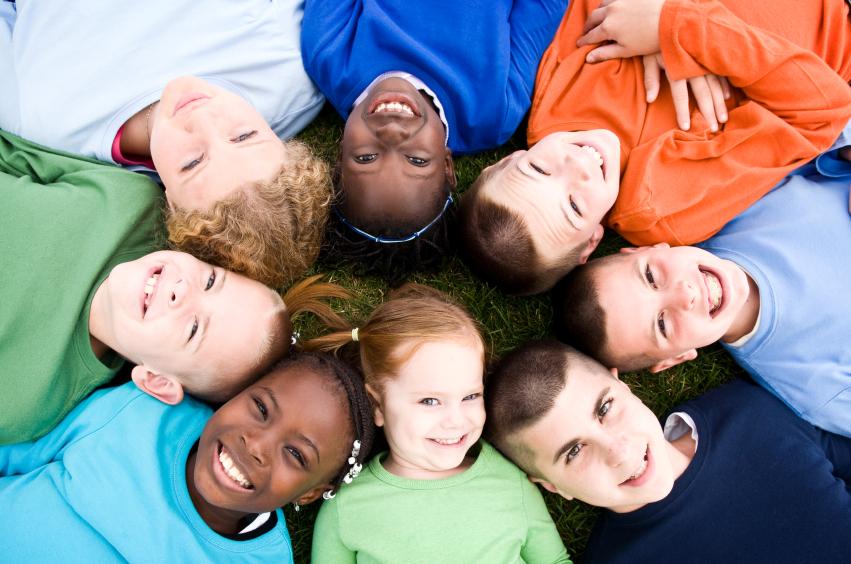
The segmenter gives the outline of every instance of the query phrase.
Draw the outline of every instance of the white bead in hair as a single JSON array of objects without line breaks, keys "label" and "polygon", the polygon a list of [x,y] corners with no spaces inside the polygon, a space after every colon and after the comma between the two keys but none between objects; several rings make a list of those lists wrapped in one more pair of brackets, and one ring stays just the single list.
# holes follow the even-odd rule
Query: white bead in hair
[{"label": "white bead in hair", "polygon": [[336,493],[333,492],[329,490],[328,490],[324,492],[322,496],[324,500],[329,500],[334,498],[336,494]]}]

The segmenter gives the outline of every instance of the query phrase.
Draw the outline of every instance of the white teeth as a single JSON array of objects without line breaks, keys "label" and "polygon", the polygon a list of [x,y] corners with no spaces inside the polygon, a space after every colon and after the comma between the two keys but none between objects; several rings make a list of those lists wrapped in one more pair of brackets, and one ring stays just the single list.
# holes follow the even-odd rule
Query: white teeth
[{"label": "white teeth", "polygon": [[721,305],[723,294],[723,290],[717,277],[708,272],[701,270],[701,272],[704,276],[709,292],[709,298],[711,305],[710,313],[714,313]]},{"label": "white teeth", "polygon": [[645,456],[641,466],[633,475],[629,477],[626,481],[631,481],[636,479],[642,475],[645,471],[647,467],[647,463],[648,463],[646,455]]},{"label": "white teeth", "polygon": [[229,455],[222,449],[219,455],[219,459],[227,475],[241,486],[245,488],[250,488],[252,487],[251,483],[246,480],[244,475],[237,469]]},{"label": "white teeth", "polygon": [[594,148],[590,146],[585,145],[580,147],[585,150],[592,156],[596,159],[599,166],[603,167],[603,160],[599,152]]},{"label": "white teeth", "polygon": [[456,439],[430,439],[439,444],[446,445],[451,445],[459,443],[463,437],[460,437]]},{"label": "white teeth", "polygon": [[388,103],[382,103],[375,109],[373,113],[379,113],[388,111],[399,112],[403,112],[413,116],[415,115],[411,107],[405,104],[398,102],[390,102]]},{"label": "white teeth", "polygon": [[150,295],[152,292],[157,280],[159,276],[159,274],[155,274],[150,278],[149,278],[146,284],[145,291],[146,294]]}]

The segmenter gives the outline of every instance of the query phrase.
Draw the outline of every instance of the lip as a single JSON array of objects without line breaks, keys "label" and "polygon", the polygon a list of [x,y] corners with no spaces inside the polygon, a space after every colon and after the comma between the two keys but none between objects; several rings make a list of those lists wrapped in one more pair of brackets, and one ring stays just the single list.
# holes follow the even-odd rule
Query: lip
[{"label": "lip", "polygon": [[[578,147],[584,152],[586,151],[580,148],[584,145],[594,148],[600,155],[603,160],[603,164],[601,167],[594,161],[593,165],[601,169],[604,181],[608,180],[609,161],[610,157],[606,149],[598,143],[593,141],[581,140],[583,141],[570,143]],[[590,153],[587,158],[592,159]]]},{"label": "lip", "polygon": [[[461,447],[466,445],[469,433],[465,433],[457,443],[449,445],[445,445],[437,442],[432,438],[428,438],[431,444],[437,448],[442,449],[453,450]],[[441,438],[441,440],[446,440],[448,439]]]},{"label": "lip", "polygon": [[155,284],[154,289],[150,296],[149,305],[147,309],[144,302],[148,296],[145,292],[145,288],[147,285],[147,281],[155,274],[159,273],[161,278],[165,265],[159,265],[161,266],[156,266],[149,269],[143,281],[140,300],[140,308],[143,320],[146,316],[147,312],[153,304],[159,288],[160,287],[159,278]]},{"label": "lip", "polygon": [[197,92],[192,92],[184,95],[179,99],[174,108],[172,118],[180,111],[189,105],[200,100],[210,99],[210,96]]},{"label": "lip", "polygon": [[[728,301],[727,297],[728,285],[723,275],[716,270],[702,265],[699,265],[698,267],[705,294],[704,295],[704,301],[707,305],[710,318],[713,319],[719,315],[726,308]],[[719,307],[714,313],[710,313],[712,308],[710,301],[710,292],[703,271],[710,273],[716,278],[721,286],[722,293],[721,298],[721,303]]]},{"label": "lip", "polygon": [[648,445],[645,452],[647,459],[647,465],[645,470],[641,476],[635,480],[627,482],[620,483],[619,486],[626,487],[639,487],[649,482],[655,469],[654,459]]},{"label": "lip", "polygon": [[219,441],[217,441],[211,461],[213,473],[219,483],[226,489],[237,493],[246,494],[253,492],[253,489],[245,488],[240,485],[231,478],[225,471],[219,459],[220,452],[224,449],[233,461],[237,468],[249,482],[254,483],[233,451],[228,449]]},{"label": "lip", "polygon": [[367,116],[372,116],[380,104],[394,102],[403,103],[411,108],[415,115],[411,116],[406,113],[393,111],[382,112],[382,114],[386,113],[413,119],[422,119],[422,114],[421,109],[417,101],[412,97],[406,94],[399,92],[379,92],[371,99],[367,109]]}]

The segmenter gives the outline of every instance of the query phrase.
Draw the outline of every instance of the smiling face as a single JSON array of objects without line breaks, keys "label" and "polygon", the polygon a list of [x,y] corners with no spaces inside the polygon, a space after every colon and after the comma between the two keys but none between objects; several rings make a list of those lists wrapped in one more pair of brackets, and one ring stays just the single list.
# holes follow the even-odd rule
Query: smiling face
[{"label": "smiling face", "polygon": [[663,499],[671,491],[674,481],[683,471],[681,456],[672,445],[665,440],[661,426],[652,412],[615,376],[596,363],[589,361],[571,371],[564,389],[557,397],[553,407],[541,420],[520,433],[519,439],[534,453],[534,465],[542,479],[533,479],[547,489],[568,499],[578,499],[590,504],[620,512],[632,511],[646,504]]},{"label": "smiling face", "polygon": [[301,364],[268,375],[230,401],[213,414],[205,426],[199,442],[194,470],[194,484],[202,498],[212,506],[247,513],[272,511],[294,500],[307,504],[332,486],[331,481],[345,461],[352,444],[353,429],[345,399],[332,388],[333,383]]},{"label": "smiling face", "polygon": [[496,177],[488,184],[483,195],[517,213],[524,219],[538,253],[546,264],[554,264],[570,251],[597,235],[588,253],[592,252],[602,234],[601,220],[613,205],[618,195],[620,172],[620,147],[618,137],[606,130],[554,133],[546,137],[527,151],[518,151],[505,158]]},{"label": "smiling face", "polygon": [[[346,123],[339,158],[342,185],[345,190],[345,198],[341,205],[341,213],[350,221],[368,217],[384,217],[399,221],[421,218],[436,199],[447,198],[444,187],[447,179],[453,189],[457,182],[450,150],[445,146],[445,129],[431,103],[415,88],[403,78],[389,78],[378,83],[362,103],[352,110]],[[418,230],[434,218],[426,218]]]},{"label": "smiling face", "polygon": [[390,472],[403,477],[422,479],[437,479],[457,474],[468,450],[480,437],[485,420],[482,352],[479,344],[462,340],[429,342],[422,344],[410,359],[401,368],[396,378],[385,381],[379,407],[375,411],[376,425],[384,427],[384,432],[390,447],[390,454],[384,465]]},{"label": "smiling face", "polygon": [[[643,355],[659,359],[680,359],[693,358],[695,349],[708,345],[720,339],[734,340],[746,333],[742,331],[747,322],[743,309],[751,293],[747,275],[735,263],[719,258],[704,250],[693,247],[670,247],[665,243],[650,247],[623,249],[623,255],[606,263],[595,275],[600,304],[605,312],[607,342],[624,356]],[[755,318],[749,323],[752,329]]]},{"label": "smiling face", "polygon": [[[161,251],[115,267],[97,292],[92,305],[93,316],[102,321],[101,329],[92,333],[107,345],[140,366],[136,369],[178,378],[190,393],[199,392],[198,388],[212,386],[228,389],[255,373],[260,348],[267,342],[272,323],[284,306],[277,294],[260,283],[202,262],[185,253]],[[287,320],[283,333],[292,332]]]},{"label": "smiling face", "polygon": [[164,89],[154,117],[150,143],[152,159],[166,188],[170,205],[190,210],[207,210],[216,202],[224,199],[234,191],[250,184],[271,180],[280,169],[286,158],[286,148],[254,107],[241,97],[211,85],[197,78],[185,76],[170,81]]}]

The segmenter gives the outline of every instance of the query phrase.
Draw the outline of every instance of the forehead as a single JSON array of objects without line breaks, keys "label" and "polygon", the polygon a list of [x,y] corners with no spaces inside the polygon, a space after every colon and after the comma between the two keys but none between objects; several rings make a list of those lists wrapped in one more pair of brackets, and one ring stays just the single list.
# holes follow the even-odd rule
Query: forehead
[{"label": "forehead", "polygon": [[484,371],[481,344],[470,338],[456,341],[439,341],[422,343],[408,360],[401,367],[397,376],[393,381],[398,390],[408,392],[466,392],[471,388],[480,387],[483,383],[483,375]]}]

